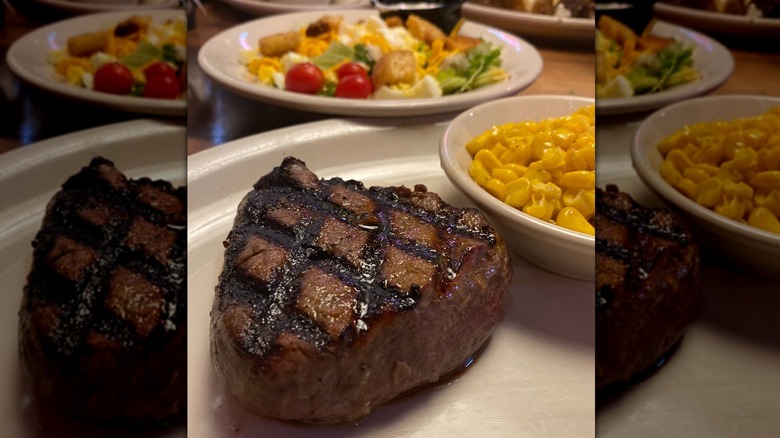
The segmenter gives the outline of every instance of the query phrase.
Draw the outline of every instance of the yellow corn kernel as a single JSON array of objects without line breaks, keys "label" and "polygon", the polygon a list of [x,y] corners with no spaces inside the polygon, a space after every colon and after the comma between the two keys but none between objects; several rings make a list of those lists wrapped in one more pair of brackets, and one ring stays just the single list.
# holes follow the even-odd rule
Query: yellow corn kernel
[{"label": "yellow corn kernel", "polygon": [[565,207],[556,215],[556,224],[568,229],[591,235],[595,235],[595,229],[576,208],[569,207]]},{"label": "yellow corn kernel", "polygon": [[588,117],[582,114],[576,114],[576,113],[567,118],[567,119],[563,126],[565,128],[575,134],[580,134],[586,131],[592,123]]},{"label": "yellow corn kernel", "polygon": [[541,158],[541,164],[542,168],[549,171],[553,169],[557,169],[565,164],[565,153],[562,148],[557,147],[553,147],[546,150],[543,154]]},{"label": "yellow corn kernel", "polygon": [[692,143],[688,143],[682,148],[680,149],[689,157],[694,157],[700,150],[700,148]]},{"label": "yellow corn kernel", "polygon": [[502,164],[491,151],[486,149],[481,149],[475,156],[475,160],[482,162],[482,163],[487,171],[490,172],[494,169],[501,166]]},{"label": "yellow corn kernel", "polygon": [[755,194],[753,198],[756,205],[767,209],[771,211],[774,215],[780,216],[780,190],[760,189]]},{"label": "yellow corn kernel", "polygon": [[491,173],[492,178],[497,179],[506,184],[519,178],[517,174],[511,170],[507,169],[503,167],[493,169]]},{"label": "yellow corn kernel", "polygon": [[724,195],[720,203],[714,207],[715,212],[726,217],[736,220],[743,220],[747,206],[746,202],[731,194],[724,194]]},{"label": "yellow corn kernel", "polygon": [[704,170],[698,167],[688,167],[681,172],[684,178],[693,182],[696,183],[702,182],[703,180],[707,179],[712,176]]},{"label": "yellow corn kernel", "polygon": [[531,190],[535,193],[541,194],[543,196],[552,200],[560,199],[562,195],[562,191],[561,188],[554,184],[549,182],[548,183],[544,183],[538,180],[533,180],[535,181],[531,181]]},{"label": "yellow corn kernel", "polygon": [[534,193],[531,197],[531,201],[523,208],[523,212],[537,218],[548,222],[552,217],[554,207],[554,203],[547,199],[542,195],[538,193]]},{"label": "yellow corn kernel", "polygon": [[507,191],[504,183],[498,179],[492,178],[485,183],[484,188],[493,196],[503,202],[505,200]]},{"label": "yellow corn kernel", "polygon": [[777,216],[767,209],[762,207],[755,207],[750,213],[748,217],[747,223],[752,226],[775,233],[780,233],[780,222],[777,217]]},{"label": "yellow corn kernel", "polygon": [[670,161],[681,172],[689,168],[694,166],[694,162],[686,155],[680,150],[675,149],[671,151],[665,158]]},{"label": "yellow corn kernel", "polygon": [[554,146],[564,149],[567,149],[573,145],[576,138],[576,134],[572,131],[563,127],[554,130],[551,136],[552,140]]},{"label": "yellow corn kernel", "polygon": [[582,170],[578,171],[568,172],[562,175],[560,182],[563,186],[584,189],[595,189],[595,172]]},{"label": "yellow corn kernel", "polygon": [[505,169],[511,171],[517,175],[518,177],[523,176],[526,172],[528,167],[514,163],[506,163],[501,166],[501,169]]},{"label": "yellow corn kernel", "polygon": [[709,175],[711,176],[715,176],[723,167],[724,166],[718,167],[718,166],[706,163],[696,163],[695,168],[703,170]]},{"label": "yellow corn kernel", "polygon": [[711,177],[697,185],[697,193],[696,202],[701,205],[712,208],[716,206],[721,200],[723,193],[723,184],[721,180],[715,177]]},{"label": "yellow corn kernel", "polygon": [[506,185],[507,195],[506,193],[505,203],[515,208],[521,208],[527,204],[530,200],[532,193],[530,186],[530,182],[526,177],[522,177]]},{"label": "yellow corn kernel", "polygon": [[735,169],[740,170],[745,170],[756,165],[757,163],[757,152],[753,149],[745,147],[745,148],[736,149],[733,160]]},{"label": "yellow corn kernel", "polygon": [[585,218],[590,219],[593,215],[595,211],[595,205],[596,201],[595,194],[595,189],[591,190],[586,190],[573,188],[569,188],[563,193],[562,200],[565,206],[576,208]]},{"label": "yellow corn kernel", "polygon": [[657,147],[660,153],[665,156],[670,152],[675,149],[681,149],[684,145],[688,143],[688,139],[685,136],[682,131],[678,131],[660,141]]},{"label": "yellow corn kernel", "polygon": [[495,157],[500,157],[509,149],[499,142],[491,147],[490,150]]},{"label": "yellow corn kernel", "polygon": [[531,146],[531,160],[540,160],[545,152],[548,148],[552,147],[552,141],[548,132],[538,132],[534,137]]},{"label": "yellow corn kernel", "polygon": [[495,136],[493,131],[488,131],[473,139],[466,144],[466,148],[469,153],[473,156],[479,151],[495,144]]},{"label": "yellow corn kernel", "polygon": [[552,177],[548,171],[541,169],[541,165],[539,161],[536,161],[530,164],[525,175],[529,180],[537,180],[545,183],[551,181]]},{"label": "yellow corn kernel", "polygon": [[723,187],[724,195],[727,194],[733,195],[743,200],[752,198],[754,193],[753,188],[743,182],[737,182],[726,180],[723,183]]},{"label": "yellow corn kernel", "polygon": [[748,128],[745,132],[744,137],[746,145],[752,148],[757,149],[762,147],[768,137],[768,133],[760,129],[754,128]]},{"label": "yellow corn kernel", "polygon": [[780,170],[773,170],[771,171],[765,171],[754,174],[750,180],[750,184],[754,186],[759,188],[780,189]]},{"label": "yellow corn kernel", "polygon": [[469,174],[479,185],[484,187],[491,178],[491,174],[487,170],[484,165],[481,161],[473,160],[470,165]]},{"label": "yellow corn kernel", "polygon": [[683,178],[674,186],[689,199],[696,200],[697,190],[698,192],[698,186],[697,182],[691,179],[687,178]]},{"label": "yellow corn kernel", "polygon": [[595,170],[596,154],[596,148],[595,143],[590,145],[579,150],[578,157],[582,159],[586,164],[588,170]]},{"label": "yellow corn kernel", "polygon": [[682,175],[676,167],[672,162],[668,160],[664,160],[661,165],[659,171],[662,177],[673,186],[676,186],[683,177]]}]

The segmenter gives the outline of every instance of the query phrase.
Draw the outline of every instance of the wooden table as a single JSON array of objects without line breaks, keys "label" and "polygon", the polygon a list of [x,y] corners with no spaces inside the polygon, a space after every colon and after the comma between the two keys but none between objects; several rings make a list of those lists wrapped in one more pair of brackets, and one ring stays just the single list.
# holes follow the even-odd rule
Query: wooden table
[{"label": "wooden table", "polygon": [[[230,8],[222,3],[212,1],[205,4],[205,11],[196,11],[195,25],[188,35],[189,56],[188,73],[190,77],[188,127],[188,153],[194,153],[236,139],[272,129],[318,120],[330,118],[335,116],[292,110],[255,101],[235,94],[208,78],[197,65],[197,49],[217,33],[242,22],[258,18]],[[552,45],[536,45],[545,63],[539,79],[520,94],[569,94],[594,97],[594,68],[595,56],[591,50],[581,48],[573,49]]]}]

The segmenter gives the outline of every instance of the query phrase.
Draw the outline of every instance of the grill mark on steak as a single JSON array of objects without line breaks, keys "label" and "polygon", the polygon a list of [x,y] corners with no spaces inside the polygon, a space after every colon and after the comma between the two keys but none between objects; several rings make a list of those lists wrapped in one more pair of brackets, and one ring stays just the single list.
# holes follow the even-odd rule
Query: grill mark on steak
[{"label": "grill mark on steak", "polygon": [[[27,311],[45,303],[56,303],[61,309],[60,323],[52,337],[52,348],[60,354],[77,357],[79,349],[84,347],[83,339],[96,327],[129,349],[146,337],[145,329],[137,330],[132,318],[128,322],[103,306],[109,295],[108,280],[117,266],[125,266],[128,271],[144,278],[153,287],[165,291],[163,309],[165,318],[180,323],[184,320],[185,310],[178,297],[184,286],[183,270],[186,247],[186,234],[174,230],[182,230],[186,222],[182,212],[160,211],[133,196],[138,187],[151,187],[157,190],[168,190],[177,195],[182,210],[184,205],[185,188],[174,190],[170,183],[143,178],[136,181],[130,181],[114,168],[110,161],[97,157],[79,173],[69,178],[47,207],[46,219],[34,242],[34,267],[25,286]],[[62,254],[62,242],[75,242],[76,248]],[[142,237],[144,232],[165,237],[161,242]],[[132,226],[137,224],[135,217],[144,223],[133,239]],[[150,246],[155,247],[165,245],[164,255],[150,252]],[[104,205],[98,210],[117,214],[95,214],[95,209],[83,205]],[[95,255],[85,259],[78,248],[86,248]],[[79,271],[77,278],[68,273]],[[177,309],[171,314],[168,309]]]},{"label": "grill mark on steak", "polygon": [[[596,253],[624,265],[624,282],[635,290],[653,269],[659,257],[661,257],[666,247],[678,246],[684,248],[689,245],[689,239],[685,227],[678,220],[670,218],[669,211],[644,207],[629,197],[613,197],[607,203],[605,191],[597,190],[597,202],[600,219],[598,226],[611,229],[617,226],[623,228],[617,233],[606,231],[600,234],[611,239],[596,239]],[[611,184],[606,186],[605,190],[607,194],[619,193],[617,186]],[[609,303],[602,301],[599,307],[597,297],[597,308],[603,308]],[[651,239],[653,244],[647,244]]]},{"label": "grill mark on steak", "polygon": [[[246,353],[261,356],[272,356],[280,334],[286,332],[311,344],[316,349],[322,349],[337,341],[347,342],[358,338],[361,332],[369,330],[375,320],[387,314],[408,311],[418,304],[422,286],[445,291],[463,262],[448,250],[463,242],[483,242],[493,247],[497,240],[493,230],[485,220],[467,209],[443,208],[444,203],[434,194],[428,193],[424,186],[416,186],[414,191],[404,187],[372,187],[367,189],[358,181],[335,178],[321,181],[298,160],[288,157],[282,164],[257,182],[242,202],[226,243],[225,263],[217,287],[219,312],[236,305],[253,309],[239,343]],[[338,330],[304,316],[295,304],[300,300],[301,278],[313,268],[341,281],[345,288],[356,290],[353,316],[349,321],[338,319]],[[258,282],[235,270],[250,236],[263,239],[286,250],[286,260],[277,277]],[[368,236],[358,258],[353,248],[346,252],[327,235],[335,222],[339,228],[348,227],[358,236]],[[418,284],[407,274],[403,280],[386,273],[384,269],[397,270],[401,265],[421,272],[420,278],[433,276],[433,284]],[[396,254],[396,267],[388,265],[393,259],[389,254]]]}]

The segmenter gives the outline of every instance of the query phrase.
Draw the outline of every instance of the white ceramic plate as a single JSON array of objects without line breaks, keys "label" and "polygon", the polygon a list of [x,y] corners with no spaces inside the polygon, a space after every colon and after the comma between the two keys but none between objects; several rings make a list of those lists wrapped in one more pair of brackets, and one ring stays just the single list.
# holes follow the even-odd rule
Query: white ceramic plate
[{"label": "white ceramic plate", "polygon": [[336,0],[326,5],[306,5],[293,0],[285,1],[249,0],[221,0],[222,2],[235,8],[251,14],[260,15],[267,15],[285,13],[310,11],[314,10],[333,11],[341,9],[360,8],[366,8],[371,6],[371,0]]},{"label": "white ceramic plate", "polygon": [[78,132],[50,139],[0,155],[0,277],[3,290],[0,299],[0,389],[0,436],[30,438],[43,436],[60,437],[133,437],[182,438],[186,436],[183,423],[159,431],[139,430],[132,433],[115,429],[106,429],[72,419],[53,412],[44,405],[34,402],[19,365],[17,341],[18,312],[20,308],[23,288],[32,263],[32,250],[31,243],[40,227],[47,202],[68,178],[87,165],[94,156],[100,155],[113,161],[120,170],[131,177],[147,176],[171,181],[176,186],[185,184],[186,134],[184,127],[156,121],[138,120]]},{"label": "white ceramic plate", "polygon": [[[777,436],[780,429],[780,380],[776,377],[780,364],[780,322],[775,315],[780,299],[776,280],[765,280],[732,271],[727,265],[705,253],[709,260],[704,263],[704,283],[705,299],[699,316],[688,329],[678,350],[656,374],[597,409],[596,418],[599,438],[716,437],[723,438]],[[613,124],[599,122],[598,129],[597,181],[600,187],[613,182],[637,200],[647,205],[661,206],[665,204],[639,178],[633,169],[627,150],[639,124]]]},{"label": "white ceramic plate", "polygon": [[72,14],[88,13],[117,11],[126,10],[131,11],[135,10],[159,8],[173,8],[180,7],[179,0],[146,0],[142,3],[137,2],[133,4],[115,4],[91,2],[84,0],[80,1],[76,0],[32,0],[35,2],[55,10]]},{"label": "white ceramic plate", "polygon": [[[6,56],[7,63],[13,72],[27,82],[46,91],[79,101],[123,111],[151,114],[179,116],[186,115],[187,105],[186,100],[155,99],[130,96],[120,96],[77,87],[58,81],[53,65],[49,61],[50,50],[59,50],[67,47],[67,39],[72,36],[94,31],[128,18],[134,12],[126,11],[83,15],[54,23],[29,32],[17,40],[9,49]],[[144,15],[151,15],[155,23],[175,18],[186,18],[183,10],[168,9],[144,10]]]},{"label": "white ceramic plate", "polygon": [[462,7],[462,15],[468,19],[512,32],[522,37],[534,37],[573,43],[580,45],[592,45],[595,37],[595,19],[559,17],[515,11],[467,2]]},{"label": "white ceramic plate", "polygon": [[472,366],[454,380],[415,393],[384,406],[359,423],[333,427],[304,427],[257,417],[244,410],[227,391],[214,372],[209,355],[209,314],[224,253],[223,241],[231,227],[239,202],[255,182],[290,154],[302,160],[323,179],[335,176],[364,181],[367,186],[423,183],[453,205],[471,205],[450,183],[439,166],[438,141],[447,123],[431,124],[429,120],[419,120],[395,128],[390,121],[374,120],[326,120],[248,137],[188,157],[189,224],[188,281],[189,437],[201,438],[246,437],[401,437],[444,438],[471,436],[498,438],[595,437],[594,413],[593,283],[570,280],[540,270],[513,254],[514,272],[511,303],[488,345]]},{"label": "white ceramic plate", "polygon": [[732,74],[734,67],[734,60],[729,50],[712,38],[692,30],[664,22],[658,21],[653,28],[652,34],[665,37],[671,37],[693,48],[693,67],[700,72],[701,78],[696,81],[656,93],[623,98],[603,99],[597,99],[597,114],[601,116],[647,111],[663,107],[671,103],[708,93],[724,83]]},{"label": "white ceramic plate", "polygon": [[[459,111],[485,101],[516,93],[528,86],[538,77],[542,68],[542,58],[536,49],[526,41],[499,30],[468,22],[463,25],[461,34],[481,37],[502,47],[502,66],[510,76],[509,80],[457,95],[445,96],[438,98],[395,100],[357,100],[308,95],[290,92],[250,82],[247,78],[246,67],[241,63],[241,51],[255,49],[260,37],[291,30],[309,24],[322,16],[322,12],[294,13],[259,19],[238,25],[213,37],[203,45],[198,54],[199,65],[212,78],[233,91],[253,99],[295,109],[332,114],[368,117],[388,117],[411,116]],[[379,13],[374,10],[345,10],[338,13],[349,24]]]},{"label": "white ceramic plate", "polygon": [[657,1],[654,5],[654,13],[660,19],[686,26],[693,29],[710,34],[737,36],[769,37],[780,38],[780,19],[774,18],[752,17],[720,13],[678,6]]}]

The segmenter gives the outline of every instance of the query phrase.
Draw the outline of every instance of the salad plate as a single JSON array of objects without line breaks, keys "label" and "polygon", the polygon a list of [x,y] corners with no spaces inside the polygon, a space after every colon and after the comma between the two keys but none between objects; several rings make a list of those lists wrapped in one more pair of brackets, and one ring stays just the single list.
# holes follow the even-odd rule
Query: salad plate
[{"label": "salad plate", "polygon": [[[517,93],[535,81],[542,69],[542,59],[538,51],[529,43],[506,32],[467,21],[463,25],[460,33],[467,36],[480,37],[501,49],[501,68],[508,74],[508,79],[460,94],[439,97],[384,100],[345,99],[290,92],[250,81],[242,56],[249,51],[256,51],[259,38],[298,29],[311,23],[322,17],[322,13],[317,11],[274,16],[243,23],[214,36],[203,45],[198,54],[198,63],[207,75],[230,90],[255,100],[300,110],[331,114],[367,117],[400,117],[453,112],[470,107],[482,102]],[[339,11],[338,15],[343,17],[345,23],[353,23],[373,17],[378,17],[378,11],[368,9]]]},{"label": "salad plate", "polygon": [[535,38],[541,38],[563,42],[582,44],[592,44],[595,32],[595,20],[591,18],[579,18],[552,16],[516,11],[467,2],[462,6],[462,15],[467,19],[509,31],[522,37]]},{"label": "salad plate", "polygon": [[363,181],[366,186],[424,184],[454,206],[474,206],[451,184],[439,166],[438,142],[448,123],[424,117],[399,123],[393,119],[329,119],[246,137],[188,157],[188,310],[188,437],[213,438],[271,436],[280,438],[305,436],[314,438],[394,436],[436,438],[470,435],[511,438],[577,436],[583,438],[595,436],[594,419],[593,283],[574,280],[543,271],[513,253],[514,273],[510,302],[489,343],[467,369],[443,381],[386,404],[356,424],[309,427],[254,416],[239,405],[213,370],[209,350],[209,314],[224,254],[223,241],[231,229],[239,202],[259,178],[280,164],[285,156],[296,156],[321,178],[339,177]]},{"label": "salad plate", "polygon": [[768,18],[729,14],[684,7],[656,1],[654,5],[654,14],[660,19],[678,24],[710,34],[734,36],[771,37],[780,38],[780,18]]},{"label": "salad plate", "polygon": [[176,8],[181,6],[180,0],[145,0],[137,1],[133,3],[127,2],[123,4],[111,3],[102,3],[94,1],[76,0],[33,0],[34,2],[49,8],[62,12],[74,14],[104,12],[121,11],[129,11],[146,9]]},{"label": "salad plate", "polygon": [[596,99],[597,114],[602,116],[642,112],[657,109],[674,102],[705,94],[713,90],[725,82],[732,74],[734,67],[734,59],[728,49],[718,42],[707,36],[692,30],[669,23],[658,21],[654,26],[651,34],[659,36],[672,38],[693,49],[693,67],[700,75],[699,79],[694,81],[661,91],[655,93],[628,97]]},{"label": "salad plate", "polygon": [[92,158],[99,155],[112,160],[123,173],[134,178],[145,176],[168,180],[177,186],[186,184],[185,126],[150,120],[136,120],[77,132],[39,142],[0,155],[0,261],[0,278],[4,291],[0,296],[0,349],[3,353],[0,362],[0,418],[0,437],[34,438],[43,436],[99,438],[108,436],[120,438],[140,437],[161,438],[184,438],[187,434],[182,420],[160,430],[145,429],[129,430],[102,427],[74,419],[55,412],[46,405],[35,401],[23,376],[18,357],[18,313],[21,306],[23,288],[32,264],[33,249],[31,243],[40,228],[47,203],[67,179],[89,163]]},{"label": "salad plate", "polygon": [[327,4],[305,4],[305,2],[287,1],[247,0],[219,0],[222,2],[244,12],[260,16],[285,13],[310,11],[314,10],[333,11],[342,9],[367,8],[371,6],[371,0],[332,0]]},{"label": "salad plate", "polygon": [[[150,114],[176,116],[186,116],[187,105],[186,99],[159,99],[109,94],[68,84],[59,80],[51,60],[51,52],[66,49],[69,37],[99,30],[126,19],[133,14],[128,10],[84,15],[68,19],[44,26],[26,34],[17,40],[9,49],[6,56],[7,63],[11,70],[23,80],[45,91],[67,98],[121,111]],[[184,10],[168,9],[143,10],[143,15],[149,15],[156,24],[171,19],[185,19]]]},{"label": "salad plate", "polygon": [[[780,303],[780,297],[777,293],[777,280],[764,278],[736,271],[731,264],[712,254],[702,251],[704,302],[698,316],[688,328],[678,348],[652,376],[620,392],[597,397],[596,420],[599,438],[629,437],[648,438],[663,436],[686,437],[744,437],[775,436],[780,428],[780,419],[777,415],[780,381],[776,378],[780,363],[780,324],[774,311]],[[670,206],[642,181],[632,166],[631,158],[627,151],[641,123],[634,121],[624,123],[609,118],[598,125],[597,186],[602,187],[614,183],[638,202],[650,206]],[[686,221],[695,233],[694,224]]]}]

